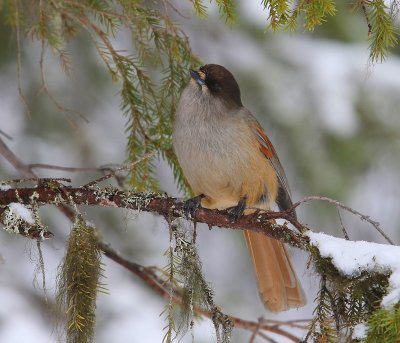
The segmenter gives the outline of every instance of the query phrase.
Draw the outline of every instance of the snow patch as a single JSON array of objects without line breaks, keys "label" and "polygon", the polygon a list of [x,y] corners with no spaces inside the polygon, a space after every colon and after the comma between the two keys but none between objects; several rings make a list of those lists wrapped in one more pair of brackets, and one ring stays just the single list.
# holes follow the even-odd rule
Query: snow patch
[{"label": "snow patch", "polygon": [[33,215],[32,211],[23,205],[19,203],[10,203],[9,205],[9,209],[13,212],[15,213],[23,219],[23,220],[32,225],[35,224],[34,216]]},{"label": "snow patch", "polygon": [[367,333],[368,329],[365,323],[360,323],[355,326],[354,329],[352,336],[353,339],[363,340],[364,339],[367,337]]},{"label": "snow patch", "polygon": [[340,273],[346,276],[353,277],[357,277],[364,271],[391,274],[389,278],[388,294],[382,298],[381,307],[389,308],[400,301],[400,247],[362,241],[350,241],[340,238],[333,237],[323,233],[316,233],[309,231],[307,234],[310,239],[311,244],[317,247],[322,257],[331,258],[333,263]]},{"label": "snow patch", "polygon": [[12,188],[10,185],[6,184],[0,184],[0,191],[6,191]]}]

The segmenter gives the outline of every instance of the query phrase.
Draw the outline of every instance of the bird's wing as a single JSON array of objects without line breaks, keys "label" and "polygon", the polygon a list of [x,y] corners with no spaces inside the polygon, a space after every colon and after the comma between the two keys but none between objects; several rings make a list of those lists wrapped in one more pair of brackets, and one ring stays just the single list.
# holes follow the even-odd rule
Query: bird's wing
[{"label": "bird's wing", "polygon": [[285,210],[292,207],[291,193],[285,173],[274,148],[264,131],[260,125],[254,117],[249,113],[251,115],[248,119],[252,130],[256,137],[259,144],[259,149],[268,160],[271,164],[276,172],[279,183],[279,187],[278,194],[276,202],[281,210]]}]

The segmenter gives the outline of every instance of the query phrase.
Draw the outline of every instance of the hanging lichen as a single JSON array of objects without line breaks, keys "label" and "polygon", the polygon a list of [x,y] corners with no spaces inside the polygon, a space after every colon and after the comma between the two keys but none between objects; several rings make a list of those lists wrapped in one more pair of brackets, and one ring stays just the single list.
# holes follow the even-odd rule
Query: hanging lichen
[{"label": "hanging lichen", "polygon": [[[193,329],[195,316],[194,309],[196,308],[205,309],[213,314],[212,319],[214,326],[218,343],[229,343],[233,326],[231,320],[214,304],[214,293],[204,277],[201,264],[193,237],[189,237],[189,232],[184,230],[178,223],[170,223],[171,243],[174,243],[174,249],[168,249],[169,264],[166,270],[173,273],[169,282],[179,286],[170,290],[177,292],[182,300],[181,308],[179,314],[180,319],[179,325],[175,325],[173,309],[172,305],[166,308],[168,323],[166,328],[168,333],[165,337],[165,342],[171,342],[174,338],[185,335],[189,329]],[[175,332],[175,337],[172,337],[171,332]]]},{"label": "hanging lichen", "polygon": [[105,289],[99,281],[102,274],[101,261],[101,254],[98,248],[97,241],[97,234],[94,227],[88,225],[77,215],[74,226],[69,238],[67,250],[65,257],[59,269],[57,284],[57,304],[59,308],[58,314],[65,315],[60,322],[65,328],[59,337],[66,335],[66,342],[71,343],[87,343],[93,341],[95,324],[95,313],[97,292]]}]

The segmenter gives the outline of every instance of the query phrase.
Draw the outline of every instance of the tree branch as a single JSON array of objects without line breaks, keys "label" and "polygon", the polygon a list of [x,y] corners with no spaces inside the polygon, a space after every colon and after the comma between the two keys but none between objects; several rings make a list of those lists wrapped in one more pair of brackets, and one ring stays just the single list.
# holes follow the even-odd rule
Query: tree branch
[{"label": "tree branch", "polygon": [[[58,206],[62,204],[91,205],[129,209],[155,213],[161,215],[169,221],[184,217],[183,208],[183,202],[175,198],[153,193],[138,193],[123,191],[113,187],[100,188],[96,186],[88,188],[84,187],[75,188],[63,186],[60,182],[57,187],[40,187],[11,189],[0,191],[0,206],[4,207],[13,202],[21,202],[27,206],[33,202],[39,206],[51,204]],[[270,237],[304,250],[308,250],[308,238],[288,228],[288,222],[292,224],[301,232],[306,231],[304,227],[286,211],[278,212],[260,212],[245,216],[236,221],[232,221],[227,211],[222,211],[199,208],[194,214],[193,221],[219,227],[251,231],[264,233]],[[274,219],[283,219],[287,221],[282,225],[275,223]]]}]

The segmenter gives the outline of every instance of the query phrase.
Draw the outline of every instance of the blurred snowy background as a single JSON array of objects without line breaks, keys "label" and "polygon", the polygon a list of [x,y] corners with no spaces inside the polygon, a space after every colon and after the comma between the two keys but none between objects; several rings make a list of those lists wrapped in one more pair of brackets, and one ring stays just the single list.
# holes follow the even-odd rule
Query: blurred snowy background
[{"label": "blurred snowy background", "polygon": [[[330,196],[353,207],[377,220],[391,237],[399,244],[400,148],[400,48],[393,52],[385,63],[373,66],[368,65],[367,25],[362,14],[352,14],[346,2],[338,2],[339,14],[312,33],[272,33],[266,29],[267,15],[257,1],[239,1],[239,16],[237,24],[230,28],[221,21],[215,8],[211,8],[208,20],[196,19],[189,3],[174,1],[189,19],[178,18],[189,37],[193,49],[203,62],[222,64],[232,71],[241,87],[243,102],[261,122],[276,148],[287,174],[295,201],[309,195]],[[46,95],[40,93],[39,44],[25,40],[22,56],[23,87],[32,110],[29,118],[18,95],[16,69],[16,48],[12,32],[0,22],[0,129],[12,137],[13,141],[3,138],[12,150],[26,163],[44,163],[80,167],[94,167],[110,163],[123,163],[125,159],[126,136],[124,130],[126,120],[119,109],[118,85],[112,84],[96,54],[84,38],[71,44],[75,66],[71,77],[66,77],[49,53],[46,57],[46,74],[50,91],[65,107],[77,109],[89,119],[89,124],[76,117],[72,126],[64,114],[58,112]],[[297,271],[307,293],[309,303],[306,307],[276,315],[266,312],[259,301],[253,272],[241,233],[228,230],[198,229],[198,245],[206,277],[216,292],[216,301],[226,313],[247,319],[257,320],[260,316],[284,320],[311,318],[318,279],[311,270],[306,269],[307,256],[299,251],[292,251]],[[35,243],[3,232],[0,237],[0,343],[39,343],[54,342],[52,315],[46,306],[36,268],[38,258]],[[161,315],[165,302],[125,270],[104,257],[106,280],[110,294],[98,297],[96,343],[161,342],[165,323]],[[168,246],[168,235],[164,221],[148,214],[135,215],[125,211],[83,208],[87,215],[100,229],[105,239],[124,255],[141,264],[163,266],[167,263],[163,253]],[[47,289],[51,302],[53,297],[57,267],[64,253],[65,242],[70,228],[68,221],[54,209],[44,208],[42,213],[55,238],[43,244]],[[335,207],[314,203],[301,206],[298,214],[300,221],[319,231],[341,236],[340,224]],[[351,238],[382,242],[372,227],[345,213],[341,213]],[[172,195],[179,196],[171,172],[163,161],[159,161],[157,173],[163,189]],[[195,326],[195,342],[214,342],[213,327],[209,321],[203,320]],[[63,172],[39,170],[41,177],[71,177],[75,186],[94,178],[94,174],[67,174]],[[0,179],[15,179],[21,176],[0,156]],[[234,330],[233,342],[247,342],[251,336],[249,332]],[[129,38],[122,36],[119,45],[126,49],[130,47]]]}]

